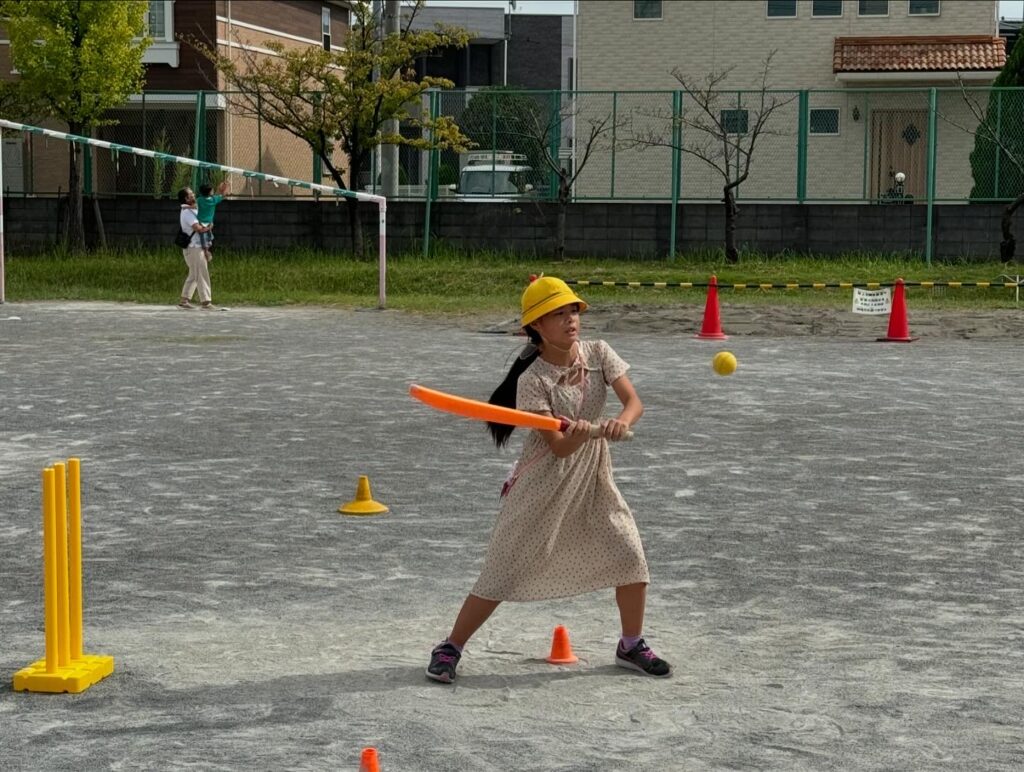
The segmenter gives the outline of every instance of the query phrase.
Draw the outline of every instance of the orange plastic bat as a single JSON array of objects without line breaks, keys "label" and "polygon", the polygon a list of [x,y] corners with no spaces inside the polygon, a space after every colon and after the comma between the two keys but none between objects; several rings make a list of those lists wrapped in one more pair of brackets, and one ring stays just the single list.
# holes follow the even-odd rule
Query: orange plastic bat
[{"label": "orange plastic bat", "polygon": [[[504,407],[462,397],[412,384],[409,390],[411,396],[427,405],[439,410],[471,419],[522,427],[553,431],[565,431],[569,425],[569,421],[563,418],[551,417]],[[601,426],[593,425],[591,429],[591,437],[601,437]],[[624,439],[632,439],[632,432],[628,432]]]}]

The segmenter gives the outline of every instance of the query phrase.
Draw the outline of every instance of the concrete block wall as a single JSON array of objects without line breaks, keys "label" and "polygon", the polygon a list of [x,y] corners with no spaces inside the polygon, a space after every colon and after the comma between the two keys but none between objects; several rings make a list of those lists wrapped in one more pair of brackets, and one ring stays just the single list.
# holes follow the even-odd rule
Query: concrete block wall
[{"label": "concrete block wall", "polygon": [[[924,254],[928,209],[922,205],[897,205],[741,203],[735,241],[742,251],[830,255],[858,252]],[[231,198],[218,209],[216,237],[222,249],[240,250],[306,248],[348,254],[350,243],[347,203],[340,201],[280,200]],[[488,250],[526,255],[553,255],[559,207],[551,203],[471,203],[443,201],[431,205],[430,233],[433,246],[461,250]],[[670,248],[671,206],[665,203],[586,202],[569,205],[566,217],[566,256],[621,257],[664,257]],[[934,257],[988,259],[998,257],[1003,206],[996,204],[953,205],[939,203],[933,207]],[[175,200],[143,198],[119,198],[100,200],[107,241],[113,247],[171,248],[180,208]],[[57,242],[59,209],[56,199],[9,197],[4,200],[6,250],[11,254],[43,251]],[[724,213],[721,204],[687,203],[678,206],[675,243],[680,253],[720,249],[724,239]],[[422,201],[392,201],[387,209],[387,246],[390,253],[417,252],[422,248],[426,207]],[[376,205],[360,203],[358,210],[369,254],[375,253],[378,216]],[[1015,228],[1024,256],[1024,211],[1022,207],[1015,215]],[[90,205],[85,210],[88,237],[94,243],[96,231]]]}]

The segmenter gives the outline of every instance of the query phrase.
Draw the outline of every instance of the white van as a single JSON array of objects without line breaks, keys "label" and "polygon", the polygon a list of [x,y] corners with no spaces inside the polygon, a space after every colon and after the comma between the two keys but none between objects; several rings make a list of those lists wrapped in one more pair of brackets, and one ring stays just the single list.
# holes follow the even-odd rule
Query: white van
[{"label": "white van", "polygon": [[505,202],[519,200],[529,197],[534,185],[526,181],[530,178],[533,169],[526,164],[526,155],[507,151],[475,151],[461,154],[460,159],[461,170],[458,184],[452,184],[448,186],[458,200],[480,202]]}]

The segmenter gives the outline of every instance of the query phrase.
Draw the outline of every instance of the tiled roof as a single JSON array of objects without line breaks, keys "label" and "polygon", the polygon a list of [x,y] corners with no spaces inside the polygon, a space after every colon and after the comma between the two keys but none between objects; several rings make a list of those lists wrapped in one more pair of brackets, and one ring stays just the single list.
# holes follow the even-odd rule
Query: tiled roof
[{"label": "tiled roof", "polygon": [[999,36],[965,36],[842,37],[835,38],[833,68],[835,72],[962,71],[977,70],[1000,70],[1006,61],[1005,42]]}]

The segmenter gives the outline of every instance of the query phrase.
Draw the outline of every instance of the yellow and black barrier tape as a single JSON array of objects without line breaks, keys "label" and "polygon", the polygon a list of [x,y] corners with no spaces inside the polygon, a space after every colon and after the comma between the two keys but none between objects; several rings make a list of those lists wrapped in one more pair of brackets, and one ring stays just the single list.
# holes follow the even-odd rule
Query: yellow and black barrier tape
[{"label": "yellow and black barrier tape", "polygon": [[[732,289],[736,290],[757,289],[763,290],[782,289],[792,290],[801,289],[849,289],[856,288],[877,289],[885,287],[895,287],[899,282],[889,281],[887,282],[815,282],[769,283],[749,282],[727,283],[718,282],[714,285],[719,289]],[[713,285],[709,282],[628,281],[586,280],[567,279],[565,284],[586,287],[627,287],[680,288],[684,289],[705,288]],[[1016,288],[1024,286],[1024,276],[1020,281],[902,281],[904,287],[919,287],[927,289],[944,287],[953,288]]]}]

